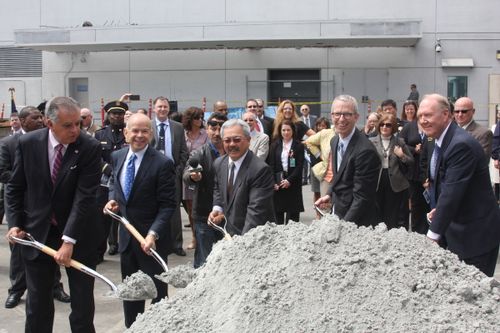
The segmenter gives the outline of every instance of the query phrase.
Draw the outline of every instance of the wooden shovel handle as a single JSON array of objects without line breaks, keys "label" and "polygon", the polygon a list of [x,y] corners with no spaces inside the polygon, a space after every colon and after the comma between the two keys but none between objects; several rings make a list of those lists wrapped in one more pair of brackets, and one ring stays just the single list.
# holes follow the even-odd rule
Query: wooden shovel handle
[{"label": "wooden shovel handle", "polygon": [[[54,258],[57,252],[53,249],[47,246],[43,245],[41,248],[41,251]],[[70,266],[78,270],[82,271],[83,264],[75,260],[71,259],[70,264]]]}]

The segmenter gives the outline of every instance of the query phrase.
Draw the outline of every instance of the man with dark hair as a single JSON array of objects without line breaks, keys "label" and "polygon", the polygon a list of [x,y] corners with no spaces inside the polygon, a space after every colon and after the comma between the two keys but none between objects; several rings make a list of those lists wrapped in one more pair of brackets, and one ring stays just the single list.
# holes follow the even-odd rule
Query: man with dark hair
[{"label": "man with dark hair", "polygon": [[427,236],[436,242],[445,237],[448,249],[466,263],[475,266],[490,278],[494,273],[499,249],[500,237],[500,211],[494,195],[490,181],[488,163],[484,156],[484,152],[478,141],[452,121],[449,103],[445,97],[437,94],[424,96],[417,113],[418,118],[423,130],[427,136],[435,139],[434,149],[428,165],[429,172],[431,211],[428,215],[430,225]]},{"label": "man with dark hair", "polygon": [[177,205],[170,223],[170,234],[172,238],[172,242],[168,242],[172,247],[171,251],[180,256],[185,256],[186,252],[183,248],[182,225],[180,211],[180,203],[182,196],[182,176],[185,165],[189,155],[185,139],[184,130],[182,124],[169,119],[170,107],[169,100],[165,97],[159,96],[153,102],[153,111],[155,115],[152,122],[153,132],[153,138],[151,142],[151,146],[157,149],[169,159],[173,161],[175,166],[176,171],[175,175],[176,181],[176,195]]},{"label": "man with dark hair", "polygon": [[[192,215],[195,222],[195,231],[197,243],[194,258],[194,268],[198,268],[204,264],[208,255],[210,254],[213,244],[222,238],[222,233],[207,225],[208,216],[211,211],[213,202],[213,194],[215,171],[213,167],[213,162],[220,156],[225,155],[222,139],[220,135],[220,128],[227,119],[224,114],[215,112],[211,114],[207,122],[207,133],[209,141],[201,147],[193,152],[187,163],[183,176],[184,181],[190,186],[194,186]],[[198,163],[193,167],[190,165]]]},{"label": "man with dark hair", "polygon": [[419,100],[419,92],[418,92],[416,84],[412,83],[410,86],[411,91],[407,99],[409,101],[415,101],[417,104],[418,106]]},{"label": "man with dark hair", "polygon": [[21,131],[21,126],[18,113],[12,113],[10,116],[11,133],[9,134],[12,135],[19,134]]},{"label": "man with dark hair", "polygon": [[[96,266],[97,256],[95,238],[95,220],[96,204],[95,197],[100,175],[100,145],[91,137],[80,132],[80,109],[77,102],[67,97],[55,97],[48,103],[47,114],[48,128],[25,134],[20,137],[11,179],[6,187],[7,217],[9,225],[7,236],[23,238],[27,232],[40,242],[56,250],[53,259],[33,247],[23,247],[22,254],[25,264],[28,295],[26,306],[26,332],[53,332],[54,305],[52,297],[54,276],[58,265],[69,267],[71,259],[75,259],[92,268]],[[95,332],[93,321],[95,307],[93,293],[94,279],[78,270],[67,268],[71,296],[71,313],[69,318],[72,332]]]}]

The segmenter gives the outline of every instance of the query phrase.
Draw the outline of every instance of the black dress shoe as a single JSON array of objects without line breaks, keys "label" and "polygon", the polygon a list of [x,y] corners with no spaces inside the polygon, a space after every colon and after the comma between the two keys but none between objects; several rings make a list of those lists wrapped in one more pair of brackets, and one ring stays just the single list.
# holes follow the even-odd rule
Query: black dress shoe
[{"label": "black dress shoe", "polygon": [[5,308],[12,308],[16,307],[19,303],[22,296],[22,294],[20,293],[10,293],[5,303]]},{"label": "black dress shoe", "polygon": [[179,256],[186,256],[186,252],[185,251],[183,248],[178,248],[180,249],[176,249],[174,253]]},{"label": "black dress shoe", "polygon": [[112,245],[109,247],[108,254],[111,255],[116,255],[118,253],[118,249],[116,245]]},{"label": "black dress shoe", "polygon": [[71,302],[71,298],[62,288],[58,288],[53,291],[53,298],[57,300],[64,303],[69,303]]}]

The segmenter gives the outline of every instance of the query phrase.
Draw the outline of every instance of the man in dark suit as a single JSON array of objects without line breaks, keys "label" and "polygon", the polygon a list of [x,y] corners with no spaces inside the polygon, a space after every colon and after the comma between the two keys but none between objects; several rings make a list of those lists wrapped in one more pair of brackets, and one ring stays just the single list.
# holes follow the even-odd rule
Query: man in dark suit
[{"label": "man in dark suit", "polygon": [[272,137],[273,130],[273,126],[272,122],[269,121],[263,117],[259,117],[259,105],[256,99],[249,99],[246,103],[246,112],[250,112],[256,115],[257,119],[257,121],[255,124],[255,129],[257,132],[264,133],[270,138]]},{"label": "man in dark suit", "polygon": [[[16,135],[6,137],[0,141],[0,182],[7,184],[11,178],[15,155],[20,136],[21,135],[39,129],[43,128],[43,120],[41,112],[35,106],[25,106],[19,113],[19,118],[21,125],[21,133]],[[21,253],[22,246],[17,244],[11,244],[11,254],[9,270],[9,275],[11,282],[11,288],[9,288],[9,295],[5,304],[5,308],[12,308],[17,306],[26,289],[25,269]],[[54,298],[65,303],[70,303],[70,296],[65,293],[61,281],[61,276],[60,269],[57,267],[54,282]]]},{"label": "man in dark suit", "polygon": [[[7,236],[24,237],[24,233],[28,232],[36,239],[57,251],[53,259],[32,247],[23,247],[22,254],[25,263],[28,294],[26,308],[26,332],[52,332],[54,313],[54,306],[52,296],[53,283],[57,264],[68,267],[73,258],[92,268],[96,267],[97,255],[95,234],[96,192],[100,176],[100,144],[89,136],[80,132],[80,109],[77,102],[68,97],[55,97],[47,104],[47,129],[37,130],[20,136],[12,177],[6,188],[7,214],[9,229]],[[69,318],[72,332],[94,332],[93,319],[94,313],[93,278],[75,269],[67,269],[71,296],[71,305],[72,311]]]},{"label": "man in dark suit", "polygon": [[274,129],[274,118],[269,117],[265,115],[265,108],[264,101],[259,98],[254,99],[257,103],[257,117],[261,120],[263,120],[268,123],[268,128],[267,133],[265,130],[265,134],[267,134],[270,138]]},{"label": "man in dark suit", "polygon": [[274,181],[272,171],[266,163],[257,157],[249,150],[250,140],[250,130],[247,124],[240,119],[231,119],[222,125],[221,134],[225,150],[227,154],[218,158],[214,163],[215,177],[213,208],[209,215],[210,220],[218,224],[223,223],[224,215],[227,221],[227,232],[232,235],[242,235],[252,228],[270,221],[275,221],[273,210],[273,189]]},{"label": "man in dark suit", "polygon": [[[149,253],[151,248],[157,249],[161,257],[166,258],[170,218],[176,208],[175,189],[175,169],[172,161],[149,145],[152,134],[151,120],[145,115],[141,114],[135,114],[130,117],[124,130],[125,137],[129,147],[120,150],[112,154],[112,166],[114,171],[110,191],[110,200],[105,207],[126,217],[145,239],[145,243],[141,244],[135,239],[131,235],[122,224],[119,229],[119,251],[121,255],[121,265],[122,279],[140,270],[152,277],[158,293],[152,302],[156,303],[167,295],[167,285],[154,278],[154,274],[162,274],[162,268]],[[129,328],[135,320],[138,314],[144,312],[145,301],[124,301],[125,326]]]},{"label": "man in dark suit", "polygon": [[[310,114],[310,108],[307,104],[303,104],[300,108],[301,117],[300,118],[303,123],[309,128],[313,130],[315,130],[315,126],[317,118],[317,116],[313,115]],[[309,161],[305,158],[303,166],[302,181],[303,184],[308,184],[310,181],[310,170],[311,166]],[[305,134],[304,138],[300,138],[300,140],[305,140],[308,138]]]},{"label": "man in dark suit", "polygon": [[168,159],[172,160],[175,166],[176,195],[177,205],[170,224],[170,235],[172,238],[171,246],[172,246],[171,252],[183,257],[187,254],[183,248],[182,225],[180,211],[180,203],[182,195],[182,176],[185,165],[189,156],[189,152],[187,148],[183,126],[179,123],[168,118],[170,110],[169,100],[165,97],[157,97],[153,103],[153,109],[155,116],[152,122],[153,132],[154,137],[150,145],[163,153]]},{"label": "man in dark suit", "polygon": [[323,207],[332,201],[334,214],[347,221],[353,222],[360,226],[367,226],[374,225],[381,221],[376,221],[376,190],[378,177],[381,166],[381,162],[374,146],[355,126],[359,117],[356,98],[348,95],[339,95],[333,102],[331,112],[332,121],[335,127],[336,136],[331,141],[333,181],[330,193],[317,200],[315,204]]},{"label": "man in dark suit", "polygon": [[494,196],[490,181],[488,164],[484,156],[484,152],[479,142],[472,137],[452,121],[449,103],[445,97],[437,94],[425,95],[418,110],[418,118],[426,135],[435,139],[434,149],[429,165],[431,196],[436,199],[430,202],[436,202],[428,216],[431,223],[427,235],[431,239],[437,242],[444,236],[446,240],[448,249],[458,255],[465,263],[476,266],[480,270],[489,276],[493,276],[499,249],[500,237],[500,212]]}]

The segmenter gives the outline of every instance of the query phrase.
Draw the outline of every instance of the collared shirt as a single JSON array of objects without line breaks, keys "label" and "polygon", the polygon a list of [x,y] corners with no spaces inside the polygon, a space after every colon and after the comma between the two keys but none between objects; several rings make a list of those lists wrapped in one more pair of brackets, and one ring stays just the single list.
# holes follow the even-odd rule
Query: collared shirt
[{"label": "collared shirt", "polygon": [[288,164],[288,158],[290,154],[291,150],[292,142],[294,140],[290,140],[288,143],[283,140],[282,149],[281,159],[283,171],[288,172],[289,165]]},{"label": "collared shirt", "polygon": [[[451,124],[451,121],[446,128],[442,133],[439,138],[435,140],[435,145],[436,145],[441,148],[445,136]],[[442,237],[440,236],[442,235],[435,233],[429,229],[426,236],[434,240],[438,240]],[[431,223],[433,222],[431,221],[430,221]]]},{"label": "collared shirt", "polygon": [[[235,167],[234,172],[234,181],[236,181],[239,170],[244,160],[248,153],[248,149],[247,151],[244,155],[239,158],[238,160],[234,161],[229,157],[228,160],[228,171],[230,171],[230,163],[234,163]],[[224,212],[223,208],[220,206],[214,205],[213,208],[214,211]],[[227,178],[229,183],[230,172],[228,172]],[[221,190],[225,193],[225,189]]]},{"label": "collared shirt", "polygon": [[[339,140],[338,145],[339,147],[341,142],[343,144],[344,154],[344,156],[347,149],[351,139],[354,134],[355,131],[357,130],[355,126],[354,126],[352,131],[347,137],[343,138],[340,137],[340,134],[339,136]],[[341,163],[338,163],[339,160],[341,162],[343,157],[341,155],[340,157],[340,152],[338,148],[337,149],[337,163],[336,170],[338,171],[339,168]]]},{"label": "collared shirt", "polygon": [[169,119],[167,119],[164,121],[160,121],[156,118],[157,130],[158,137],[161,129],[161,123],[165,124],[165,149],[164,154],[175,163],[175,161],[172,152],[172,146],[171,135]]},{"label": "collared shirt", "polygon": [[461,126],[465,131],[469,125],[475,120],[471,119],[471,121],[463,126]]},{"label": "collared shirt", "polygon": [[257,116],[256,118],[256,122],[260,123],[259,124],[258,126],[260,130],[259,132],[264,133],[264,127],[262,122],[261,119],[260,120]]},{"label": "collared shirt", "polygon": [[129,160],[133,153],[137,156],[136,157],[134,164],[135,169],[134,178],[136,176],[145,153],[149,145],[145,145],[147,146],[140,151],[134,152],[129,148],[124,164],[121,169],[119,180],[122,188],[123,190],[125,187],[127,165]]}]

